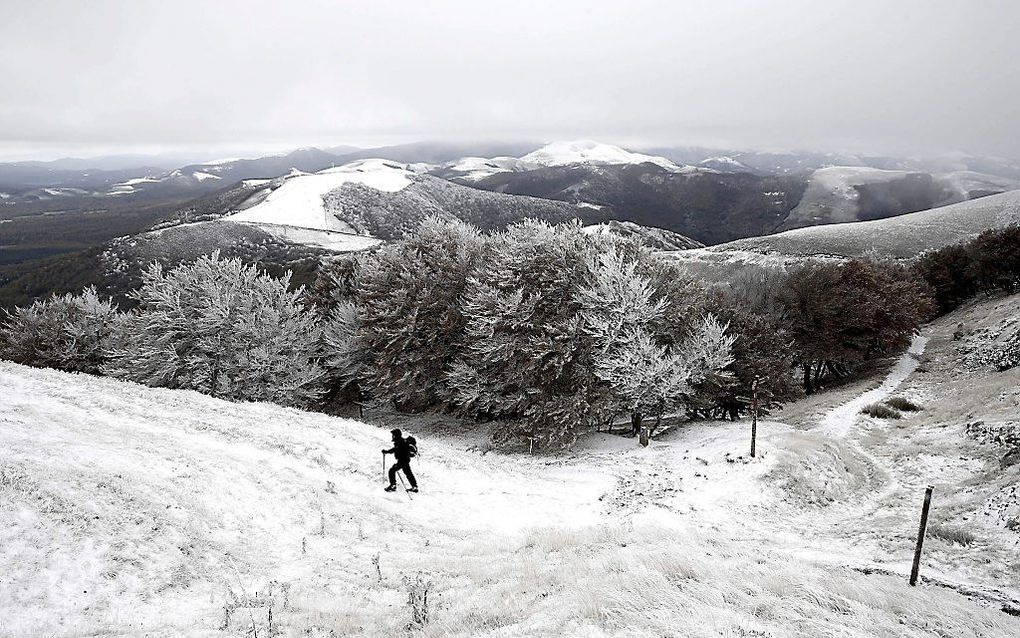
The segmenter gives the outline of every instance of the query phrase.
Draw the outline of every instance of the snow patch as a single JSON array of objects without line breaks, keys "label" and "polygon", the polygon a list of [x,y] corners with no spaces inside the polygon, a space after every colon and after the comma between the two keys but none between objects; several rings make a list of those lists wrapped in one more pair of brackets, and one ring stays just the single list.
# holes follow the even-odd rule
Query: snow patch
[{"label": "snow patch", "polygon": [[267,196],[265,200],[253,207],[230,216],[231,221],[273,224],[339,232],[350,231],[349,226],[326,211],[323,199],[325,195],[347,184],[359,184],[384,192],[396,192],[413,183],[414,174],[401,164],[381,159],[367,159],[309,174],[293,169],[283,184]]},{"label": "snow patch", "polygon": [[161,181],[159,178],[148,176],[145,177],[134,178],[112,185],[107,194],[110,195],[122,195],[135,192],[138,185],[149,183],[156,183]]},{"label": "snow patch", "polygon": [[236,157],[230,158],[222,158],[209,161],[203,163],[202,166],[213,166],[231,163],[240,161],[244,158]]},{"label": "snow patch", "polygon": [[222,178],[214,174],[209,173],[200,171],[196,171],[192,174],[195,179],[201,182],[210,179],[214,179],[218,180]]}]

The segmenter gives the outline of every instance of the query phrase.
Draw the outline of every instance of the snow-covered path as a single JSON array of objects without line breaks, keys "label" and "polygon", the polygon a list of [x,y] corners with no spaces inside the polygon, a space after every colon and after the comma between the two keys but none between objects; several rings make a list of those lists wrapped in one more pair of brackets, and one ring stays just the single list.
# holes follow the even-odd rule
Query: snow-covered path
[{"label": "snow-covered path", "polygon": [[862,409],[870,404],[878,402],[890,396],[918,367],[928,339],[921,335],[915,335],[908,350],[900,357],[880,386],[862,394],[830,411],[821,422],[818,431],[828,436],[845,437],[856,422]]}]

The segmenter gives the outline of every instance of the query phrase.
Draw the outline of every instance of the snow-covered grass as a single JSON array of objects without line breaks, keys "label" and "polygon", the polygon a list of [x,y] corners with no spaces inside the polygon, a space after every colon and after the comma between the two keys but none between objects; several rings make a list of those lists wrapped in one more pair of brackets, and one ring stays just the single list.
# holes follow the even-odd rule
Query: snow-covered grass
[{"label": "snow-covered grass", "polygon": [[[236,635],[268,632],[268,609],[283,635],[393,636],[411,623],[406,577],[430,580],[431,622],[419,631],[424,636],[930,636],[1008,636],[1015,632],[1017,620],[945,587],[905,585],[914,520],[876,523],[876,534],[893,532],[886,571],[860,570],[876,558],[840,536],[832,526],[855,514],[852,503],[887,484],[887,472],[855,445],[767,420],[759,424],[759,459],[749,459],[747,422],[694,424],[669,431],[645,449],[617,436],[592,435],[569,457],[529,457],[467,451],[463,438],[420,437],[422,455],[415,467],[424,491],[413,497],[382,492],[382,454],[388,432],[361,423],[264,404],[232,404],[191,392],[164,390],[0,362],[0,599],[0,635]],[[937,567],[926,562],[923,575],[937,575]]]},{"label": "snow-covered grass", "polygon": [[[1000,468],[998,447],[970,439],[964,420],[1009,421],[1020,407],[1020,370],[1000,372],[962,368],[963,345],[951,339],[959,321],[978,328],[1018,312],[1020,296],[973,303],[925,329],[926,347],[906,355],[883,377],[810,398],[758,423],[758,458],[750,459],[747,421],[693,423],[669,430],[642,449],[631,439],[599,433],[582,440],[570,456],[535,457],[479,452],[476,437],[414,431],[414,416],[401,420],[418,437],[423,456],[414,463],[423,491],[415,496],[382,493],[382,454],[388,428],[266,404],[232,404],[192,392],[153,389],[107,379],[0,364],[0,636],[140,635],[189,636],[269,634],[269,609],[276,629],[286,636],[391,636],[403,634],[412,619],[407,582],[429,582],[430,623],[415,632],[423,636],[968,636],[1017,636],[1020,620],[999,610],[1018,603],[1017,535],[1005,526],[1020,510],[1016,502],[1017,467]],[[936,486],[919,587],[906,585],[923,488]],[[871,402],[899,396],[925,407],[891,422],[858,414],[865,395]]]}]

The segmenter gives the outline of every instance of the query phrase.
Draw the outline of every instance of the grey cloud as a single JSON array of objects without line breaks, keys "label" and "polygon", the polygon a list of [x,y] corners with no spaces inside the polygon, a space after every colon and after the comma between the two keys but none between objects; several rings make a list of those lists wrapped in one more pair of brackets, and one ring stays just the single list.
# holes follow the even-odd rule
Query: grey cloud
[{"label": "grey cloud", "polygon": [[418,139],[543,139],[588,137],[632,145],[693,144],[925,153],[951,151],[1020,156],[1020,120],[1017,116],[1020,3],[1006,1],[888,1],[578,2],[197,2],[189,1],[68,2],[4,0],[0,9],[0,73],[4,88],[0,109],[0,153],[159,148],[281,147],[317,143],[385,143]]}]

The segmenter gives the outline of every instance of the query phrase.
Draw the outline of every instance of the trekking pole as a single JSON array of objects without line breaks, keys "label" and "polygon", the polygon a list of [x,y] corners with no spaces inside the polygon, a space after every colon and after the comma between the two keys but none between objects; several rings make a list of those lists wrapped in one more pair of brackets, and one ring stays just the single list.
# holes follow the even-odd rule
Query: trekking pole
[{"label": "trekking pole", "polygon": [[405,494],[408,496],[409,500],[413,501],[413,498],[408,490],[402,475],[398,473],[397,474],[397,475],[402,485],[405,490]]},{"label": "trekking pole", "polygon": [[385,460],[386,454],[384,451],[382,454],[382,472],[384,476],[384,481],[386,477],[386,462]]}]

